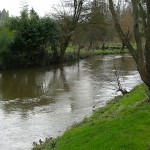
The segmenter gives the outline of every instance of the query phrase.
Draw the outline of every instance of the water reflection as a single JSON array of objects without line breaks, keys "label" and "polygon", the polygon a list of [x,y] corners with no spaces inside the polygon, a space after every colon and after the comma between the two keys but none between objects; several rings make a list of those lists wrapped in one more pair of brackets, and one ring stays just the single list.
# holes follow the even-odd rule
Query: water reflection
[{"label": "water reflection", "polygon": [[[0,146],[2,150],[19,150],[21,149],[26,150],[30,149],[32,145],[31,141],[36,141],[43,138],[47,136],[57,136],[61,133],[57,131],[63,132],[66,128],[76,122],[80,121],[86,115],[92,112],[93,107],[98,107],[102,106],[106,104],[108,100],[113,97],[115,92],[112,87],[110,83],[106,80],[106,76],[112,76],[114,62],[121,63],[125,76],[126,85],[131,88],[138,83],[133,76],[135,76],[139,79],[135,64],[130,56],[97,56],[79,62],[69,66],[59,66],[51,68],[31,69],[18,70],[4,71],[0,73],[0,134],[3,138],[0,142]],[[7,146],[5,143],[7,140]]]},{"label": "water reflection", "polygon": [[0,84],[0,96],[2,101],[5,101],[5,109],[9,109],[10,107],[15,109],[19,108],[24,109],[32,109],[37,106],[47,105],[50,103],[54,102],[54,97],[62,92],[68,92],[69,90],[69,84],[67,83],[66,74],[64,70],[63,66],[60,67],[47,70],[35,69],[26,70],[12,71],[6,71],[1,73]]},{"label": "water reflection", "polygon": [[7,100],[19,98],[32,98],[40,96],[44,93],[50,90],[52,94],[57,88],[58,88],[67,90],[68,92],[69,88],[67,82],[66,77],[63,66],[61,66],[61,67],[46,71],[46,70],[35,69],[33,70],[28,70],[10,71],[6,71],[1,73],[0,84],[1,99]]}]

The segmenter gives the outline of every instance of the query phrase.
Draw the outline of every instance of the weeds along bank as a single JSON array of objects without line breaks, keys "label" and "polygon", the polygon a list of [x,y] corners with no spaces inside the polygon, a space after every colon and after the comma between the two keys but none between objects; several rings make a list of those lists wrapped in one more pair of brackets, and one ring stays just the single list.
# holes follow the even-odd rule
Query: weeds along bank
[{"label": "weeds along bank", "polygon": [[98,149],[107,150],[111,149],[118,150],[122,149],[131,150],[146,150],[150,148],[150,138],[149,140],[150,132],[150,105],[147,100],[148,92],[147,88],[143,85],[139,85],[131,92],[122,97],[118,97],[108,103],[108,105],[95,111],[91,117],[85,119],[80,123],[75,125],[65,132],[64,135],[55,139],[48,139],[43,143],[33,148],[33,150],[52,150],[50,149],[59,150],[100,150]]}]

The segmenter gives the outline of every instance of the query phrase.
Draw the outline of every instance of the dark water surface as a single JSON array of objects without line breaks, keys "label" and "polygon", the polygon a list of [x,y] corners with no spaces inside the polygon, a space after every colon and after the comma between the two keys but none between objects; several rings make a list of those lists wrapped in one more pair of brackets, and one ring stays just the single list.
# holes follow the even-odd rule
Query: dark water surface
[{"label": "dark water surface", "polygon": [[134,62],[131,57],[127,55],[123,56],[118,55],[116,56],[110,55],[112,56],[98,56],[90,58],[86,60],[82,60],[78,63],[69,66],[65,65],[64,66],[35,69],[14,70],[4,71],[0,73],[0,146],[0,150],[28,150],[32,148],[33,141],[37,142],[40,139],[45,139],[45,137],[55,137],[61,134],[70,126],[74,123],[81,121],[86,116],[92,113],[93,108],[103,106],[118,93],[116,93],[114,71],[114,64],[121,64],[124,76],[123,81],[123,85],[129,90],[141,82]]}]

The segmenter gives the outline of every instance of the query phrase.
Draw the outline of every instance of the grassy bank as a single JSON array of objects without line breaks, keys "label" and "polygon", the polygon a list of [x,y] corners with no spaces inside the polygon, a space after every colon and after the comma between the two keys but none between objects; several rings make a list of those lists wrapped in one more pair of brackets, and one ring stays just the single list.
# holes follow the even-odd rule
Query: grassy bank
[{"label": "grassy bank", "polygon": [[149,150],[150,148],[150,105],[147,100],[147,95],[148,95],[146,87],[144,85],[140,85],[135,88],[132,92],[122,97],[117,98],[108,103],[108,105],[95,111],[91,117],[84,119],[84,121],[79,124],[73,126],[72,128],[65,132],[63,136],[53,140],[49,140],[45,142],[45,143],[34,148],[34,150],[52,150],[50,149],[59,150]]},{"label": "grassy bank", "polygon": [[[79,56],[79,59],[83,59],[87,58],[91,56],[98,55],[102,55],[117,54],[121,54],[128,53],[128,50],[127,49],[122,51],[123,50],[118,49],[115,49],[111,50],[113,49],[101,50],[102,49],[96,50],[87,50],[81,49]],[[65,61],[67,62],[72,61],[78,59],[77,56],[77,51],[74,51],[73,48],[69,47],[66,51],[65,56]]]}]

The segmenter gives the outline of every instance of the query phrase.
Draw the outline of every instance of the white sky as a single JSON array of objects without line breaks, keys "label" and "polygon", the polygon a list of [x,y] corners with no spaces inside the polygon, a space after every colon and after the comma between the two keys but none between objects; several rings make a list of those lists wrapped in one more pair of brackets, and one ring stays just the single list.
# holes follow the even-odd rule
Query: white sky
[{"label": "white sky", "polygon": [[0,8],[1,12],[3,8],[4,10],[4,8],[9,11],[9,15],[12,16],[19,16],[20,14],[21,9],[22,5],[20,5],[26,1],[29,7],[30,10],[33,7],[36,12],[41,16],[43,16],[47,13],[48,13],[53,10],[53,6],[57,4],[59,0],[0,0]]}]

